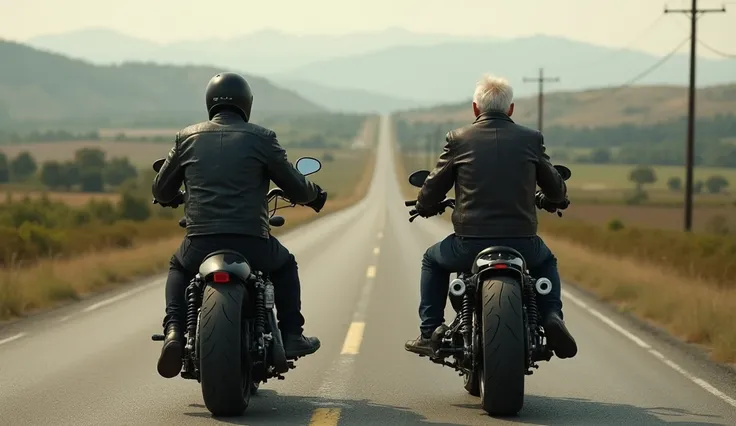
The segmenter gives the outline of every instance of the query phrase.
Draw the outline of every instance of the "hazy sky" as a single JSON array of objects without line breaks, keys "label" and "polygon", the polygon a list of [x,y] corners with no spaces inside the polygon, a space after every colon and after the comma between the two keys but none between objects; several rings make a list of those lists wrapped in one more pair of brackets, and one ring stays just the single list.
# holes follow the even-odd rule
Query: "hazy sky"
[{"label": "hazy sky", "polygon": [[[674,7],[689,7],[690,0],[401,0],[214,0],[0,0],[0,37],[22,41],[36,35],[61,32],[90,27],[105,27],[140,37],[163,42],[175,40],[236,36],[267,28],[271,28],[299,34],[318,33],[339,33],[378,30],[388,27],[402,27],[414,31],[506,37],[515,37],[540,33],[560,36],[615,47],[625,46],[660,54],[667,53],[689,34],[687,16],[680,14],[663,15],[664,4]],[[713,48],[729,54],[736,54],[736,0],[726,0],[727,13],[706,14],[699,21],[699,38]],[[716,0],[699,0],[699,7],[720,7],[723,3]],[[716,57],[699,45],[699,54]],[[658,19],[656,26],[642,35]]]}]

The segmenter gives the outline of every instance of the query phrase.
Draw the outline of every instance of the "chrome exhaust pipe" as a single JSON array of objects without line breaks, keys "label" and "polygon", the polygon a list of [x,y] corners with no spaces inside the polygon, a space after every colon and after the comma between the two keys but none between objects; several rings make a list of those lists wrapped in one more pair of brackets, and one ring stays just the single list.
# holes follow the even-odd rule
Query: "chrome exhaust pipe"
[{"label": "chrome exhaust pipe", "polygon": [[550,280],[546,278],[540,278],[536,280],[535,284],[535,288],[539,295],[546,295],[550,293],[552,289],[552,284]]},{"label": "chrome exhaust pipe", "polygon": [[464,295],[466,290],[466,286],[464,281],[460,279],[457,278],[452,281],[451,281],[449,289],[450,294],[457,297]]}]

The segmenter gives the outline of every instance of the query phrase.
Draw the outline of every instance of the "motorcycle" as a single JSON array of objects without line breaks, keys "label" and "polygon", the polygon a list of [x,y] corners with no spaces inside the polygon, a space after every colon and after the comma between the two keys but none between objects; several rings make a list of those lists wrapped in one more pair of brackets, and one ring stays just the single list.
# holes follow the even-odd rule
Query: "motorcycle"
[{"label": "motorcycle", "polygon": [[[552,282],[546,277],[535,278],[530,275],[525,260],[519,252],[509,247],[497,246],[484,249],[475,258],[470,270],[458,273],[456,278],[450,282],[448,297],[457,315],[450,325],[443,324],[434,331],[430,340],[434,355],[428,357],[432,362],[453,368],[464,378],[464,389],[472,395],[480,397],[482,407],[489,415],[515,415],[522,409],[524,398],[525,376],[533,374],[533,369],[540,368],[535,362],[551,360],[553,353],[547,346],[537,307],[537,295],[548,295],[552,289]],[[409,175],[409,182],[412,186],[421,188],[430,171],[420,170]],[[445,208],[455,208],[455,200],[447,197],[441,204],[438,214],[444,213]],[[566,182],[571,176],[571,170],[564,166],[554,165]],[[537,191],[535,201],[537,208],[542,209],[541,192]],[[410,213],[410,223],[419,215],[413,207]],[[416,205],[416,200],[404,201],[407,207]],[[558,209],[553,210],[561,217],[563,213]]]},{"label": "motorcycle", "polygon": [[[287,357],[274,312],[274,287],[267,274],[252,269],[243,255],[231,250],[221,250],[210,253],[200,264],[198,273],[186,288],[187,314],[181,378],[197,380],[200,384],[205,405],[214,416],[241,416],[248,408],[251,396],[256,394],[261,383],[266,383],[270,378],[284,379],[283,374],[296,367],[294,363],[299,357]],[[284,226],[285,217],[274,215],[277,210],[297,205],[288,200],[281,189],[276,187],[269,190],[266,202],[275,201],[274,208],[269,211],[269,225],[276,227]],[[295,164],[296,169],[305,176],[316,173],[322,166],[319,160],[309,157],[300,157]],[[153,163],[153,170],[158,172],[166,159],[160,159]],[[154,334],[152,341],[163,341],[165,336],[161,334]],[[289,205],[278,207],[278,198],[287,201]],[[186,228],[186,221],[183,217],[179,222],[180,227]],[[185,192],[181,191],[180,198],[183,203]]]}]

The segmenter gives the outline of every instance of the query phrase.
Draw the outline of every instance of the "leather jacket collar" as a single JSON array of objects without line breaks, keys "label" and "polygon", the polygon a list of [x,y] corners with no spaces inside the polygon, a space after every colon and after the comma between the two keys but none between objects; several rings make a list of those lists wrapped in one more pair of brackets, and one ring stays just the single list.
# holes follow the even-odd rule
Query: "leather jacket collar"
[{"label": "leather jacket collar", "polygon": [[482,113],[474,120],[473,124],[487,121],[497,119],[508,121],[514,124],[514,121],[507,115],[503,113],[495,112],[491,112],[487,113]]}]

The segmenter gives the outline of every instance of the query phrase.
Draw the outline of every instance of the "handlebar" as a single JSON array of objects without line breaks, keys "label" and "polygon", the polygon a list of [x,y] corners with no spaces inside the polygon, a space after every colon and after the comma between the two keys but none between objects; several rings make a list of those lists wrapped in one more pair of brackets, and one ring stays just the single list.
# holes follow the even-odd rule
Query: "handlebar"
[{"label": "handlebar", "polygon": [[[437,214],[441,214],[444,213],[445,209],[449,207],[454,209],[455,203],[455,199],[448,198],[440,203],[440,208]],[[412,208],[409,213],[410,215],[409,222],[413,222],[419,215],[416,209]],[[406,206],[414,206],[417,204],[417,200],[408,200],[404,202]]]},{"label": "handlebar", "polygon": [[[446,208],[450,208],[454,209],[455,205],[455,199],[449,198],[440,203],[440,208],[436,214],[443,214]],[[409,222],[413,222],[419,215],[416,209],[412,208],[409,212],[410,215]],[[404,203],[407,207],[411,206],[415,206],[417,204],[417,200],[406,200]],[[535,206],[541,210],[542,208],[538,201],[540,201],[539,196],[540,192],[537,192],[535,199]],[[557,209],[555,212],[560,218],[563,215],[561,210]]]}]

